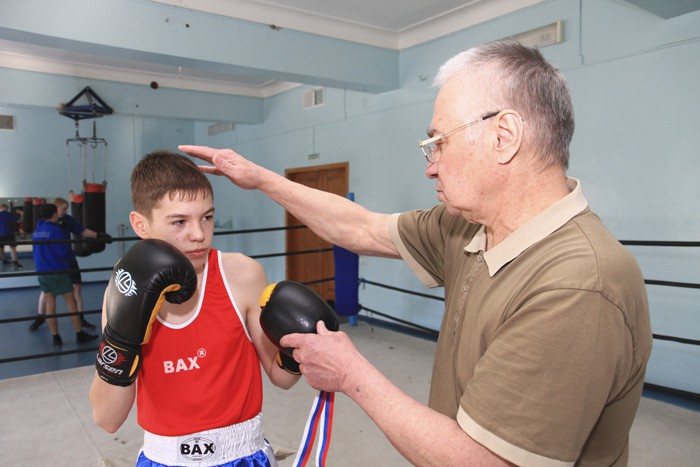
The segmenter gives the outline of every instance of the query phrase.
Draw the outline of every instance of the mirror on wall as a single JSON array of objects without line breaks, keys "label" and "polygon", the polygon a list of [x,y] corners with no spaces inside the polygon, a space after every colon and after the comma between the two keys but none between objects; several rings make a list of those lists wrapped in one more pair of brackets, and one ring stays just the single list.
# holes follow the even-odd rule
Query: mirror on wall
[{"label": "mirror on wall", "polygon": [[[4,240],[12,240],[12,233],[8,234],[8,230],[12,229],[15,241],[31,240],[31,233],[25,231],[23,223],[25,219],[24,215],[25,203],[24,198],[20,197],[14,198],[0,197],[0,213],[10,213],[15,217],[11,220],[12,227],[3,225],[0,234]],[[7,266],[12,267],[12,258],[10,245],[3,242],[3,247],[2,251],[3,255],[3,271]],[[16,247],[17,260],[24,256],[32,255],[32,246],[20,244]],[[7,220],[8,215],[4,214],[1,219],[3,223]]]},{"label": "mirror on wall", "polygon": [[[27,231],[24,226],[25,218],[25,198],[21,197],[0,197],[0,211],[5,211],[11,213],[15,216],[14,223],[14,235],[16,241],[20,241],[31,240],[31,231]],[[27,253],[31,254],[32,250],[31,245],[23,245],[21,244],[16,247],[17,254],[20,255],[24,253]],[[4,251],[8,260],[10,257],[9,253],[9,248],[5,246]]]},{"label": "mirror on wall", "polygon": [[[0,197],[0,205],[7,206],[6,210],[15,216],[14,227],[15,241],[30,241],[40,216],[39,211],[40,206],[47,203],[52,203],[59,197],[54,196],[50,197]],[[89,202],[85,202],[91,216],[89,222],[85,222],[84,215],[86,211],[83,201],[88,195],[84,193],[76,195],[72,192],[66,197],[60,197],[69,204],[66,214],[70,215],[79,223],[87,228],[100,232],[105,232],[104,219],[104,184],[89,184],[93,187],[89,195]],[[18,245],[18,251],[31,251],[31,245]]]},{"label": "mirror on wall", "polygon": [[[39,205],[53,201],[56,197],[42,198],[20,197],[0,197],[0,205],[4,207],[2,209],[14,215],[14,230],[15,240],[19,242],[31,241],[32,235],[38,219],[38,214],[37,210]],[[31,254],[33,246],[19,243],[16,248],[17,255]],[[9,258],[9,252],[7,246],[4,251]]]},{"label": "mirror on wall", "polygon": [[[6,210],[12,213],[16,216],[15,223],[15,235],[17,240],[20,240],[24,235],[24,229],[22,223],[24,219],[24,214],[25,202],[23,197],[13,198],[4,198],[0,197],[0,205],[3,205],[7,207]],[[29,239],[31,236],[29,234]]]}]

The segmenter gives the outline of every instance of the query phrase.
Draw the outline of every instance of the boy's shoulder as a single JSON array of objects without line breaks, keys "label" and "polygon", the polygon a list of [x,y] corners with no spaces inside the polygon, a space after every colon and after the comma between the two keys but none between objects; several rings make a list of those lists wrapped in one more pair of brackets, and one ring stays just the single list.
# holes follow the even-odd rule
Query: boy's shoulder
[{"label": "boy's shoulder", "polygon": [[56,224],[52,222],[41,219],[37,224],[32,235],[33,240],[38,237],[42,239],[53,239],[53,237],[57,237],[61,232],[60,227]]},{"label": "boy's shoulder", "polygon": [[242,253],[238,252],[225,252],[221,251],[222,262],[224,266],[227,270],[229,266],[242,267],[248,266],[253,267],[260,264],[256,260]]},{"label": "boy's shoulder", "polygon": [[34,230],[35,232],[38,231],[46,231],[51,230],[53,225],[56,225],[52,222],[44,219],[39,219]]},{"label": "boy's shoulder", "polygon": [[222,264],[226,277],[230,280],[235,278],[237,282],[243,282],[250,281],[251,283],[256,282],[265,277],[265,273],[261,264],[256,260],[242,253],[236,252],[222,252]]}]

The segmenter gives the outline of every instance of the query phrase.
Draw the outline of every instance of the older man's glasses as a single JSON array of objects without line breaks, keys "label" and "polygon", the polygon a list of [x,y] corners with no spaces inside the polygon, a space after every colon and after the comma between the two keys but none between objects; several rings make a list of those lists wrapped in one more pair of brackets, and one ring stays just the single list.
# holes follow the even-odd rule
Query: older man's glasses
[{"label": "older man's glasses", "polygon": [[478,119],[465,124],[457,128],[445,133],[441,133],[426,140],[419,140],[418,144],[421,149],[423,154],[428,162],[432,164],[435,160],[436,143],[438,143],[452,134],[456,132],[496,116],[500,111],[489,113]]}]

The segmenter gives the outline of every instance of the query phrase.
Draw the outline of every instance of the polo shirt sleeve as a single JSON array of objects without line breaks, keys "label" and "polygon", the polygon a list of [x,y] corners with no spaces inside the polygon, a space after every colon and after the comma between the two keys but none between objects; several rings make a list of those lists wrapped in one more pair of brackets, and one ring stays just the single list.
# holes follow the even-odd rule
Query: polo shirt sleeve
[{"label": "polo shirt sleeve", "polygon": [[445,247],[444,228],[453,218],[446,213],[443,204],[428,210],[416,210],[392,215],[389,220],[389,227],[390,237],[402,258],[425,285],[432,288],[444,285],[444,263]]},{"label": "polo shirt sleeve", "polygon": [[626,372],[635,365],[631,359],[632,337],[620,310],[598,292],[589,290],[555,289],[534,294],[517,312],[505,320],[476,366],[473,376],[464,389],[456,420],[468,435],[495,453],[519,465],[563,466],[574,465],[611,394],[623,390],[614,384],[616,372]]}]

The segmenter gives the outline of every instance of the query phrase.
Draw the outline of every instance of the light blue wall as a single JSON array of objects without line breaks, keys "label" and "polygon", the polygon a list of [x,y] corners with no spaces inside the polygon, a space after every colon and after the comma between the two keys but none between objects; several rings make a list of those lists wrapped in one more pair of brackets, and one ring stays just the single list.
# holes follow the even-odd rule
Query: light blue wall
[{"label": "light blue wall", "polygon": [[[105,179],[105,159],[107,188],[106,205],[106,229],[113,236],[133,236],[128,217],[131,208],[129,178],[135,162],[146,152],[192,141],[194,137],[194,122],[184,120],[115,115],[93,120],[81,120],[78,132],[81,137],[92,137],[95,122],[97,137],[107,140],[107,152],[102,145],[96,149],[88,148],[85,152],[85,165],[80,148],[74,144],[67,145],[66,140],[75,137],[76,130],[74,121],[59,114],[56,108],[0,106],[0,114],[15,115],[16,131],[0,131],[0,152],[2,159],[0,182],[0,198],[46,198],[49,202],[58,196],[68,199],[70,190],[80,194],[84,177],[91,183],[102,183]],[[108,246],[104,252],[79,259],[81,269],[112,266],[121,254],[120,248],[115,244]],[[36,285],[36,277],[0,279],[0,288]],[[107,278],[107,273],[88,273],[83,280],[101,280]],[[67,101],[74,96],[57,96],[57,100]],[[108,93],[100,96],[110,105]],[[120,225],[128,228],[122,234],[119,229]]]},{"label": "light blue wall", "polygon": [[[570,175],[580,179],[591,206],[618,238],[646,240],[700,240],[699,201],[697,181],[700,165],[692,143],[697,133],[700,72],[700,12],[664,20],[621,0],[553,0],[400,52],[400,89],[380,94],[328,88],[326,106],[301,111],[304,86],[264,100],[260,124],[237,124],[233,131],[208,137],[207,128],[213,121],[117,115],[98,120],[98,134],[109,141],[107,222],[110,229],[129,222],[128,175],[136,159],[147,150],[190,143],[232,148],[273,170],[350,161],[350,188],[357,202],[373,210],[392,213],[436,203],[433,184],[424,177],[425,163],[416,146],[430,120],[436,90],[429,85],[439,64],[462,49],[560,20],[564,22],[565,42],[542,50],[568,77],[575,105],[577,126],[572,147]],[[0,108],[0,112],[18,115],[18,127],[15,133],[0,132],[4,176],[0,177],[0,196],[55,196],[69,184],[65,169],[65,138],[72,136],[72,122],[51,109],[13,105]],[[283,226],[284,211],[260,193],[235,189],[226,179],[214,179],[218,223],[228,228],[243,229]],[[654,333],[700,339],[699,294],[697,290],[648,286]],[[699,348],[656,340],[646,381],[700,393]],[[700,283],[700,252],[692,248],[631,247],[648,279]],[[359,292],[362,305],[435,329],[440,325],[442,303],[367,286]],[[442,290],[427,291],[402,262],[375,258],[363,258],[359,275],[369,280],[441,296]],[[277,232],[216,237],[216,247],[238,250],[250,255],[284,251],[284,234]],[[271,281],[284,278],[284,259],[262,259]],[[102,97],[112,106],[111,83],[100,82]],[[93,260],[101,266],[113,259],[107,252]],[[321,153],[321,160],[308,162],[309,153]],[[71,98],[63,93],[55,96],[56,103]]]},{"label": "light blue wall", "polygon": [[[571,173],[581,179],[591,205],[619,239],[697,241],[700,237],[700,200],[697,180],[700,166],[692,142],[697,133],[700,72],[700,14],[695,13],[664,20],[621,1],[583,1],[582,18],[582,66],[566,70],[575,104],[577,129],[572,150]],[[654,334],[700,339],[699,291],[650,285],[648,289]],[[696,392],[700,391],[700,347],[655,340],[647,378],[649,382]],[[695,248],[629,247],[640,263],[646,279],[700,283],[700,250]]]}]

